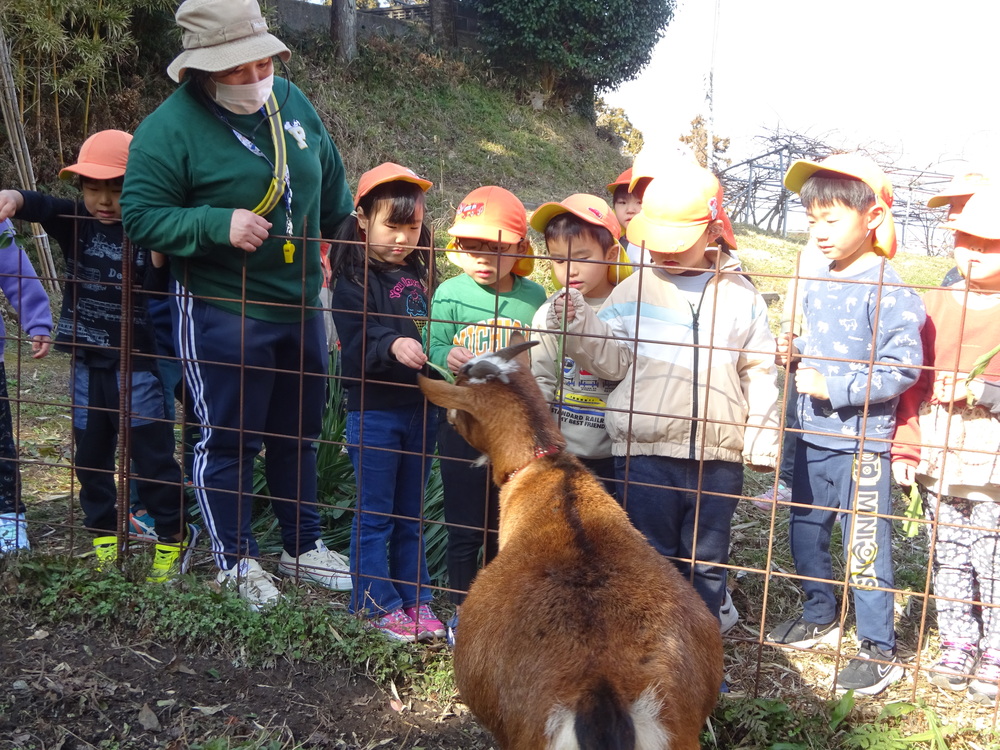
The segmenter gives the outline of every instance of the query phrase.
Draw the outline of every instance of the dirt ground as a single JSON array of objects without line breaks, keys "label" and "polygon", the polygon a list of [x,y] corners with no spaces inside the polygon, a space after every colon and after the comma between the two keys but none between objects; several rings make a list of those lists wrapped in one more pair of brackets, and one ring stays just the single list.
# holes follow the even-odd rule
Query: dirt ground
[{"label": "dirt ground", "polygon": [[60,750],[155,748],[230,747],[252,738],[268,737],[268,747],[355,750],[384,747],[430,750],[487,750],[495,745],[460,704],[443,705],[396,699],[363,678],[315,665],[278,662],[274,668],[250,670],[220,659],[181,653],[152,642],[125,642],[99,632],[82,632],[67,625],[47,632],[26,619],[23,612],[0,612],[0,650],[0,748]]},{"label": "dirt ground", "polygon": [[[496,746],[463,706],[447,697],[443,703],[426,703],[389,693],[357,674],[323,665],[278,661],[272,669],[250,669],[235,666],[225,658],[181,653],[161,644],[66,626],[44,630],[24,610],[0,611],[0,750],[127,750],[143,748],[226,750],[230,747],[246,747],[251,737],[268,750],[303,748],[362,750],[382,747],[418,750],[487,750]],[[65,386],[67,357],[54,353],[44,360],[16,359],[16,351],[8,348],[6,365],[12,398],[22,401],[15,419],[19,436],[25,501],[32,505],[32,518],[48,517],[44,506],[53,505],[53,523],[32,526],[35,547],[53,552],[74,554],[66,525],[70,481]]]}]

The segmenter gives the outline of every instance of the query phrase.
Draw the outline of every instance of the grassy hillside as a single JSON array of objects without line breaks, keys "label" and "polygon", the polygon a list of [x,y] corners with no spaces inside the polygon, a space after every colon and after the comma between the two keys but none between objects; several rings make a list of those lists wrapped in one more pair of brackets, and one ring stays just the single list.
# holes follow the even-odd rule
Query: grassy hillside
[{"label": "grassy hillside", "polygon": [[448,224],[453,206],[471,189],[484,184],[496,184],[510,189],[529,205],[580,192],[606,193],[605,186],[629,164],[614,146],[599,137],[593,125],[577,115],[559,111],[535,111],[511,82],[497,77],[473,59],[452,58],[414,44],[375,38],[364,42],[358,59],[347,67],[334,62],[329,41],[301,39],[292,60],[292,78],[305,91],[323,117],[343,157],[353,188],[360,173],[386,160],[399,162],[434,180],[435,186],[428,197],[431,218],[438,229]]}]

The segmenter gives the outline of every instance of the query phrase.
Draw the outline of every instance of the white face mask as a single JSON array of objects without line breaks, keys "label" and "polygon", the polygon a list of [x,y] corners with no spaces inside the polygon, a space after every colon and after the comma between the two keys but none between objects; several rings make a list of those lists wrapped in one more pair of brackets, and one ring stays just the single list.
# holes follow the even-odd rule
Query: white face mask
[{"label": "white face mask", "polygon": [[270,95],[273,87],[273,74],[254,83],[233,85],[225,84],[209,79],[208,93],[217,104],[234,113],[241,114],[251,114],[259,110],[264,104]]}]

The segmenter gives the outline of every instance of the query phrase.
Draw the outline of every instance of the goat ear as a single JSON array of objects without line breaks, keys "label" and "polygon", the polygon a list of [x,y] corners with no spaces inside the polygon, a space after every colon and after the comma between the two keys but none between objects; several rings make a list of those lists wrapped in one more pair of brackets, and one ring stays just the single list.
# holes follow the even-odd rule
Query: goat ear
[{"label": "goat ear", "polygon": [[527,352],[530,348],[541,342],[537,341],[527,341],[520,332],[513,332],[510,337],[510,343],[507,347],[496,352],[498,356],[508,361],[516,359],[522,365],[528,369],[530,366],[530,358]]},{"label": "goat ear", "polygon": [[449,409],[456,409],[471,412],[474,400],[473,393],[470,389],[454,385],[441,380],[430,379],[422,375],[418,375],[418,384],[428,400],[437,405]]}]

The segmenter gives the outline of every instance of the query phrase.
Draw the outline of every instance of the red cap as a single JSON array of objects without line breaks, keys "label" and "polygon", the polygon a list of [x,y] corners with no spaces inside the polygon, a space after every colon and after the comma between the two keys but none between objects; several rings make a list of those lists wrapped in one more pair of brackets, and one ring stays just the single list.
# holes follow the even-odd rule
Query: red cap
[{"label": "red cap", "polygon": [[66,167],[59,172],[60,179],[69,179],[73,173],[94,180],[106,180],[124,177],[128,156],[129,146],[133,135],[119,130],[104,130],[94,134],[84,141],[81,147],[77,163]]},{"label": "red cap", "polygon": [[386,162],[364,173],[359,180],[358,191],[354,200],[354,205],[356,209],[362,198],[379,185],[395,181],[407,182],[418,185],[425,193],[434,183],[421,177],[412,170],[392,162]]},{"label": "red cap", "polygon": [[608,190],[613,193],[619,185],[629,186],[632,179],[632,168],[630,167],[623,172],[612,182],[607,185]]}]

